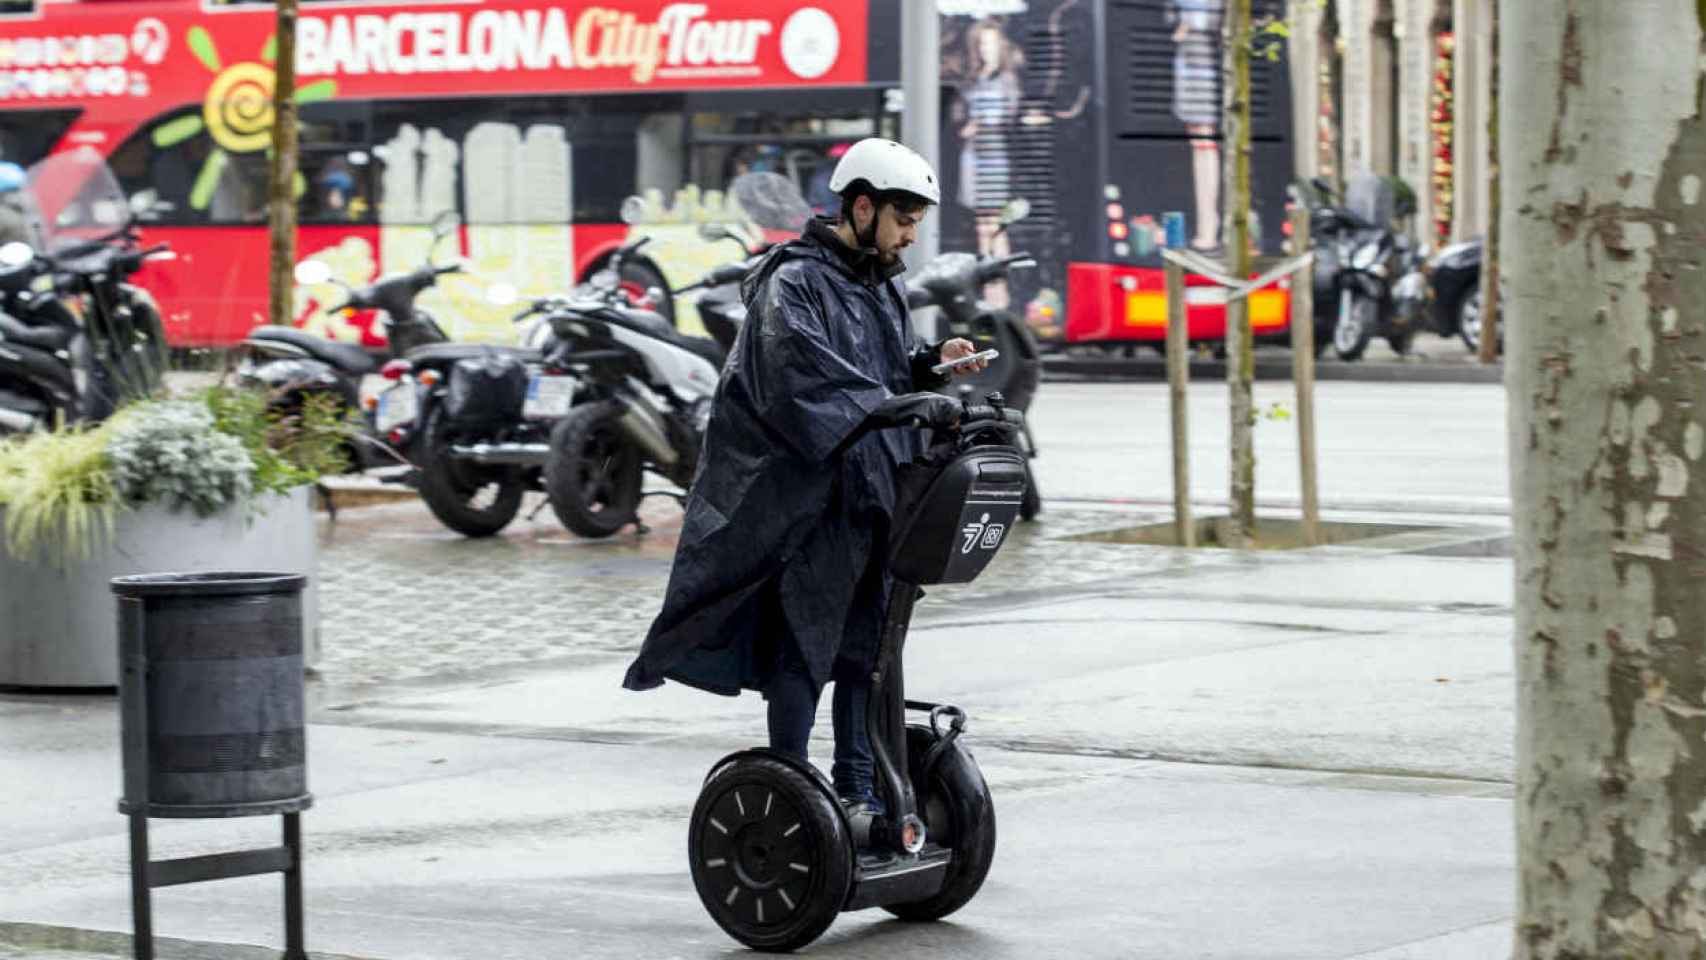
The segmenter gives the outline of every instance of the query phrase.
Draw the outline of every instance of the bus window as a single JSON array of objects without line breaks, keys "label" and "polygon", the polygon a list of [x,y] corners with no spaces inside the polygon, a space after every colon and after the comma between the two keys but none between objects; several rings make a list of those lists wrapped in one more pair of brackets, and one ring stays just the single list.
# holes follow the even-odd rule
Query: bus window
[{"label": "bus window", "polygon": [[376,189],[382,177],[382,164],[375,161],[369,130],[370,105],[364,103],[317,103],[304,106],[298,128],[298,167],[300,175],[299,221],[324,224],[373,223],[377,217]]},{"label": "bus window", "polygon": [[688,178],[703,189],[721,189],[741,174],[751,172],[776,172],[792,179],[815,210],[821,214],[838,213],[838,203],[828,190],[828,179],[838,158],[851,143],[869,136],[893,136],[892,124],[873,115],[868,106],[864,113],[844,107],[833,112],[818,103],[811,114],[783,110],[699,111],[689,115]]},{"label": "bus window", "polygon": [[268,161],[264,150],[235,154],[218,147],[199,121],[200,107],[193,107],[167,114],[144,127],[113,152],[111,164],[127,196],[152,186],[162,203],[156,212],[161,223],[176,225],[198,224],[221,225],[265,223],[267,216]]},{"label": "bus window", "polygon": [[57,110],[9,110],[0,114],[0,159],[27,167],[43,159],[69,126],[83,111],[79,109]]}]

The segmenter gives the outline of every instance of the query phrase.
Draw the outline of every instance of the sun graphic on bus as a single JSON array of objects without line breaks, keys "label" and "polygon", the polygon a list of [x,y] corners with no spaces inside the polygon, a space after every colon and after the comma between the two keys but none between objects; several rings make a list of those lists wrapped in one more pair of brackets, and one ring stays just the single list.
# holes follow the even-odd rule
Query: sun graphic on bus
[{"label": "sun graphic on bus", "polygon": [[[239,62],[225,68],[210,33],[198,24],[187,31],[187,44],[196,57],[215,76],[206,94],[200,115],[190,114],[161,125],[152,134],[155,146],[167,149],[206,131],[215,144],[197,176],[190,195],[191,206],[199,211],[208,207],[230,156],[270,148],[274,114],[272,102],[276,74],[271,64],[276,61],[276,36],[267,38],[258,62]],[[328,79],[297,87],[293,99],[299,104],[331,99],[337,93],[336,81]],[[301,173],[297,173],[296,193],[303,191]]]}]

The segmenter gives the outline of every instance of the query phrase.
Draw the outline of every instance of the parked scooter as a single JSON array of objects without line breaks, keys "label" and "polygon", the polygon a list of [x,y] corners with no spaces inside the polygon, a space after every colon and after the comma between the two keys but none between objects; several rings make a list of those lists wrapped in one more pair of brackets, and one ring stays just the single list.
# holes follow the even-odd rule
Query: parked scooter
[{"label": "parked scooter", "polygon": [[[1428,269],[1433,297],[1432,320],[1435,329],[1445,336],[1458,335],[1472,353],[1479,353],[1481,332],[1484,326],[1482,313],[1481,268],[1484,244],[1481,237],[1444,247],[1429,262]],[[1503,346],[1502,321],[1495,325],[1501,351]]]},{"label": "parked scooter", "polygon": [[[389,274],[362,288],[344,287],[347,299],[327,312],[344,316],[359,310],[378,310],[388,343],[386,350],[378,353],[286,326],[268,325],[255,328],[243,343],[249,352],[238,370],[238,382],[266,389],[273,395],[272,412],[284,418],[299,415],[307,395],[331,396],[344,419],[352,423],[351,439],[345,446],[346,462],[353,471],[400,464],[400,457],[381,440],[396,423],[379,423],[371,433],[361,411],[362,381],[381,372],[382,365],[419,346],[447,342],[449,338],[430,313],[415,306],[416,297],[436,284],[439,277],[462,270],[460,262],[439,266],[433,260],[441,242],[455,233],[459,221],[454,211],[447,211],[433,221],[433,239],[424,264],[413,272]],[[307,259],[295,267],[295,278],[301,285],[338,284],[325,262]],[[401,422],[400,411],[391,412]]]},{"label": "parked scooter", "polygon": [[1356,234],[1355,247],[1336,279],[1338,290],[1338,316],[1333,335],[1334,349],[1343,360],[1359,360],[1374,335],[1384,336],[1394,353],[1406,355],[1425,320],[1422,309],[1426,294],[1426,281],[1423,270],[1428,250],[1398,232],[1369,230]]},{"label": "parked scooter", "polygon": [[159,387],[165,366],[165,340],[160,314],[150,295],[127,281],[148,261],[174,258],[167,245],[141,247],[136,220],[153,206],[147,192],[128,203],[106,163],[91,150],[54,155],[31,168],[23,197],[39,230],[38,248],[17,241],[0,248],[0,363],[0,433],[33,431],[62,423],[105,419],[124,401],[145,396]]},{"label": "parked scooter", "polygon": [[[1413,200],[1395,190],[1389,180],[1367,173],[1351,178],[1344,206],[1322,214],[1324,235],[1315,241],[1318,250],[1330,246],[1333,256],[1317,263],[1317,309],[1318,333],[1323,279],[1331,281],[1328,303],[1337,309],[1330,337],[1335,353],[1347,362],[1360,359],[1374,335],[1385,336],[1395,353],[1406,354],[1417,330],[1420,312],[1414,298],[1418,280],[1407,281],[1402,301],[1394,298],[1394,286],[1405,276],[1419,272],[1427,251],[1391,227],[1394,219],[1414,213]],[[1316,218],[1312,211],[1312,229]]]},{"label": "parked scooter", "polygon": [[[649,469],[686,489],[696,472],[712,398],[727,353],[714,339],[680,334],[661,315],[631,307],[613,283],[597,289],[598,297],[560,305],[547,314],[564,357],[585,371],[576,405],[552,428],[543,479],[552,507],[565,527],[583,537],[608,537],[636,520],[644,472]],[[698,286],[737,282],[744,273],[742,264],[712,272]],[[646,244],[648,237],[624,247],[617,257],[630,256]]]}]

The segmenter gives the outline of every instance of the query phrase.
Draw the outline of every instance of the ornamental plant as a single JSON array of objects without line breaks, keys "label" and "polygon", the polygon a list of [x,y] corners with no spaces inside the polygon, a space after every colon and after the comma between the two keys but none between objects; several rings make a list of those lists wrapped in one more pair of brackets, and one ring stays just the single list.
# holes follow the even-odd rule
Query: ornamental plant
[{"label": "ornamental plant", "polygon": [[204,517],[238,504],[258,511],[268,494],[279,494],[342,470],[342,441],[345,429],[332,403],[310,401],[299,415],[283,418],[268,410],[265,394],[220,385],[183,398],[148,400],[128,405],[99,426],[77,425],[0,440],[0,509],[4,514],[4,549],[15,557],[34,556],[61,563],[86,557],[97,543],[111,534],[118,512],[152,503]]}]

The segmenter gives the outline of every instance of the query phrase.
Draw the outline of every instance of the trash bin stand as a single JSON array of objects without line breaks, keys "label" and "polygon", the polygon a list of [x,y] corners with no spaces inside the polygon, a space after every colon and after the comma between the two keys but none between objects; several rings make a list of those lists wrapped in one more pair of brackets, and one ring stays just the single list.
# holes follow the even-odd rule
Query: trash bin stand
[{"label": "trash bin stand", "polygon": [[[135,959],[154,960],[151,889],[162,887],[269,873],[282,873],[284,890],[285,960],[308,960],[304,940],[300,813],[313,803],[310,794],[274,802],[226,805],[206,808],[150,806],[148,673],[149,665],[142,597],[119,597],[120,684],[129,695],[123,698],[124,797],[118,808],[128,817]],[[148,822],[151,816],[168,818],[274,815],[283,816],[282,845],[275,847],[158,861],[150,860]]]}]

